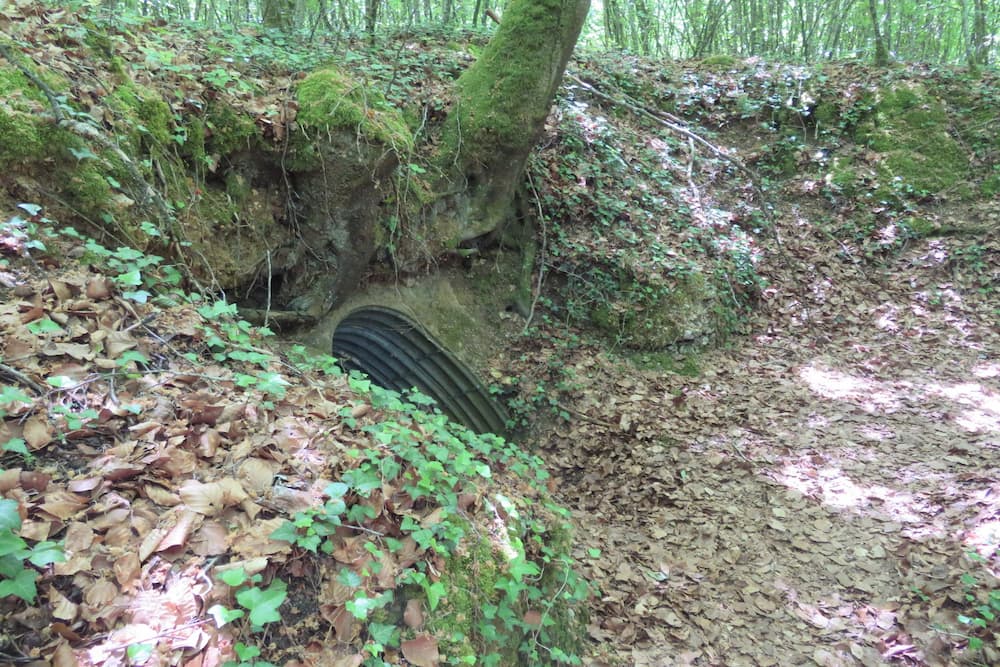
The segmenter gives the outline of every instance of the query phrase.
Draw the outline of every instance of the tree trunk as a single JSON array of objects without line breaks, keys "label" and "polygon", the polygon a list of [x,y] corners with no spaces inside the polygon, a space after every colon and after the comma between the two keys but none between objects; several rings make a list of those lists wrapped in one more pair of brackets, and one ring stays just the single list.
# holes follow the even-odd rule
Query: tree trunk
[{"label": "tree trunk", "polygon": [[456,82],[456,106],[445,125],[442,168],[462,194],[449,196],[449,202],[435,213],[440,239],[455,243],[474,238],[496,230],[512,213],[514,194],[521,181],[524,165],[541,132],[589,9],[590,0],[512,0],[503,13],[501,24],[482,55]]},{"label": "tree trunk", "polygon": [[262,22],[265,27],[281,30],[289,30],[292,26],[292,21],[294,14],[294,0],[264,0],[262,7]]},{"label": "tree trunk", "polygon": [[974,66],[984,66],[988,64],[989,42],[986,14],[986,5],[985,0],[975,0],[973,11],[973,19],[971,36],[972,46],[970,50],[970,64]]},{"label": "tree trunk", "polygon": [[869,14],[872,22],[875,53],[875,65],[881,67],[886,67],[889,63],[888,49],[881,31],[877,8],[876,4],[876,0],[869,0]]},{"label": "tree trunk", "polygon": [[374,37],[376,27],[378,18],[380,0],[366,0],[365,11],[365,31],[370,37]]}]

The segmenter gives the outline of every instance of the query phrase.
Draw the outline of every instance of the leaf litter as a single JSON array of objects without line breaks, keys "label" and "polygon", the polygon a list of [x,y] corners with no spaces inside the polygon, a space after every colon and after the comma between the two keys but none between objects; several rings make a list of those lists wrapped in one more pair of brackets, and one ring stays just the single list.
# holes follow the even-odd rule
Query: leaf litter
[{"label": "leaf litter", "polygon": [[[585,415],[541,434],[539,445],[556,478],[556,496],[574,511],[582,536],[577,555],[601,591],[588,632],[604,649],[590,664],[669,665],[943,665],[1000,660],[997,646],[988,640],[981,654],[965,650],[967,636],[955,618],[969,609],[960,577],[972,567],[964,554],[978,550],[993,568],[1000,539],[1000,368],[996,292],[963,283],[945,258],[956,239],[917,240],[868,279],[848,261],[839,262],[833,241],[804,234],[788,216],[778,220],[791,263],[772,255],[762,268],[771,286],[753,320],[751,337],[702,355],[698,377],[643,370],[599,348],[584,345],[567,363],[580,390],[565,398],[572,413]],[[982,242],[995,261],[1000,255],[996,234]],[[816,283],[817,269],[823,273],[822,290],[804,289]]]},{"label": "leaf litter", "polygon": [[[762,268],[771,284],[748,338],[702,356],[697,378],[639,369],[600,349],[583,345],[570,361],[580,387],[567,402],[572,419],[545,432],[538,445],[559,480],[554,489],[574,512],[581,532],[577,553],[599,590],[588,632],[599,647],[589,664],[680,665],[945,665],[970,660],[954,622],[964,603],[965,551],[991,556],[997,548],[1000,399],[996,290],[978,293],[952,254],[954,239],[918,240],[867,278],[830,238],[809,234],[810,205],[792,202],[777,222],[791,263],[772,255]],[[162,310],[122,301],[110,280],[81,265],[43,259],[43,265],[17,264],[0,272],[3,363],[24,378],[60,377],[59,391],[42,386],[29,404],[7,404],[0,442],[21,438],[42,465],[0,473],[0,490],[25,508],[22,535],[36,541],[63,534],[67,558],[38,583],[43,605],[22,610],[0,607],[5,634],[27,639],[17,648],[54,664],[124,664],[128,644],[151,643],[164,663],[181,654],[199,656],[188,664],[218,664],[231,648],[202,612],[232,593],[215,575],[238,565],[251,575],[290,555],[290,548],[267,538],[281,522],[261,516],[309,508],[321,494],[320,484],[366,437],[339,417],[345,405],[359,421],[376,415],[337,381],[309,382],[279,364],[267,369],[291,381],[274,410],[260,410],[260,394],[238,385],[235,368],[191,363],[182,353],[204,351],[203,319],[191,305]],[[18,12],[4,16],[5,26],[47,53],[37,59],[77,80],[76,97],[95,100],[90,113],[103,115],[101,87],[76,76],[76,64],[58,44],[80,42],[73,31],[53,29],[76,19],[61,12]],[[360,629],[343,607],[351,592],[330,572],[310,572],[302,562],[284,562],[318,584],[291,597],[295,610],[283,633],[307,638],[315,600],[337,639],[350,642]],[[247,84],[212,88],[234,106],[245,105],[265,133],[281,132],[296,110],[266,92],[290,87],[273,73],[234,64],[229,76]],[[175,73],[203,68],[198,42],[172,35],[162,48],[180,54],[164,77],[193,101],[207,93],[197,77]],[[358,655],[328,642],[302,640],[313,664],[359,664]],[[413,664],[434,664],[439,657],[430,635],[402,644],[402,657]],[[335,563],[350,564],[366,557],[357,535],[347,534],[334,554]],[[142,59],[137,42],[124,33],[116,46],[125,59]],[[23,255],[15,239],[0,238],[0,252],[11,259]],[[422,556],[412,543],[396,556],[400,568]],[[105,371],[120,367],[134,372],[126,381],[108,383]],[[423,610],[407,608],[407,625],[421,627]],[[996,278],[996,234],[985,241]],[[994,639],[982,658],[1000,663]],[[151,361],[140,372],[131,350]],[[529,362],[550,351],[535,343]],[[235,559],[212,569],[221,553]]]}]

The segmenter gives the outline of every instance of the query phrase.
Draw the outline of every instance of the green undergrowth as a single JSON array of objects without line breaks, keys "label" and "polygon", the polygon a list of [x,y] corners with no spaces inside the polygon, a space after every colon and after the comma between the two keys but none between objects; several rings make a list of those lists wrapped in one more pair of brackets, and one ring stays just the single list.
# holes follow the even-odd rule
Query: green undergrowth
[{"label": "green undergrowth", "polygon": [[761,224],[755,220],[739,223],[733,214],[709,204],[695,207],[686,195],[688,184],[675,153],[687,150],[677,139],[661,129],[635,125],[563,99],[557,138],[531,165],[540,196],[547,246],[544,259],[554,291],[551,314],[570,324],[587,324],[604,333],[614,344],[648,352],[682,344],[718,342],[740,328],[763,283],[756,272],[757,249],[752,235],[742,227]]},{"label": "green undergrowth", "polygon": [[[236,391],[255,392],[260,409],[272,412],[297,382],[281,369],[293,368],[312,382],[342,387],[345,405],[340,415],[343,428],[356,434],[318,504],[291,516],[270,538],[294,545],[292,558],[325,559],[338,570],[337,581],[352,592],[345,607],[362,626],[358,647],[368,665],[386,665],[416,633],[404,622],[403,611],[413,599],[422,605],[445,664],[506,665],[579,664],[589,585],[576,574],[570,552],[572,536],[568,512],[554,504],[547,491],[548,474],[542,461],[494,434],[480,435],[448,420],[426,396],[384,390],[356,371],[345,377],[334,359],[296,346],[282,361],[264,340],[271,333],[239,319],[235,306],[185,291],[180,270],[166,260],[124,247],[111,250],[46,217],[40,207],[24,204],[20,214],[4,221],[0,233],[36,257],[44,257],[69,242],[84,249],[80,261],[109,276],[117,294],[140,309],[194,307],[201,319],[197,327],[200,346],[177,352],[165,371],[216,363],[230,370]],[[283,620],[289,588],[296,584],[280,561],[272,561],[274,577],[266,588],[261,577],[223,568],[225,580],[235,590],[235,602],[210,610],[215,623],[236,628],[243,663],[261,656],[254,644],[263,643],[269,625]],[[344,526],[358,530],[371,561],[359,572],[330,558]],[[108,375],[139,373],[153,362],[134,349]],[[405,559],[391,586],[376,584],[383,563]],[[34,563],[54,549],[40,544],[22,555]],[[354,410],[360,402],[372,407],[364,417]],[[394,512],[380,504],[392,497]],[[8,573],[0,568],[0,587]]]},{"label": "green undergrowth", "polygon": [[820,194],[832,210],[862,215],[845,215],[834,229],[839,236],[879,249],[902,247],[909,239],[961,230],[971,224],[928,224],[916,212],[929,206],[995,197],[999,187],[1000,142],[994,129],[1000,117],[1000,79],[995,68],[971,72],[964,68],[906,65],[883,70],[859,63],[842,62],[813,66],[799,66],[761,60],[736,60],[678,63],[665,69],[652,69],[641,59],[595,57],[584,64],[595,78],[630,96],[643,106],[672,113],[695,125],[698,132],[721,145],[738,144],[742,161],[757,171],[766,190],[792,189]]}]

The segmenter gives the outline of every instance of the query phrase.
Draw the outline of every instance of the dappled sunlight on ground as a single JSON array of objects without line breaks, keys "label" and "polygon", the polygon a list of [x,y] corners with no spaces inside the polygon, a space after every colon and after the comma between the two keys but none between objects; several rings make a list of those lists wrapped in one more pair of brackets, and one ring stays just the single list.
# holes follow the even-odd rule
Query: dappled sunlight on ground
[{"label": "dappled sunlight on ground", "polygon": [[944,397],[964,407],[960,413],[952,417],[953,421],[966,430],[975,433],[990,431],[1000,433],[1000,394],[980,383],[969,382],[950,385],[943,385],[935,383],[925,385],[924,390],[929,395]]},{"label": "dappled sunlight on ground", "polygon": [[812,391],[824,398],[851,402],[869,412],[896,410],[901,406],[898,391],[887,383],[855,376],[842,371],[825,368],[815,362],[802,368],[799,374]]}]

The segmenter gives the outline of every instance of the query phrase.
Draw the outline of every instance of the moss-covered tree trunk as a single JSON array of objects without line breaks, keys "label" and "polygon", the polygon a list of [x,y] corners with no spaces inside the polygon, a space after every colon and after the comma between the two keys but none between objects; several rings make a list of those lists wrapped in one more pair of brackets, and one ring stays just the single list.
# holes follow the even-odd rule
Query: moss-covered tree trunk
[{"label": "moss-covered tree trunk", "polygon": [[450,224],[439,228],[454,241],[470,239],[497,229],[511,214],[514,193],[520,181],[527,158],[539,136],[589,9],[590,0],[513,0],[504,13],[498,30],[481,57],[458,79],[456,103],[445,130],[446,153],[442,158],[453,184],[460,186],[462,194],[449,209]]},{"label": "moss-covered tree trunk", "polygon": [[876,0],[869,0],[868,7],[869,13],[873,28],[873,36],[875,55],[875,64],[879,67],[886,67],[889,63],[889,53],[887,43],[887,39],[883,34],[880,28],[880,21],[878,15]]}]

